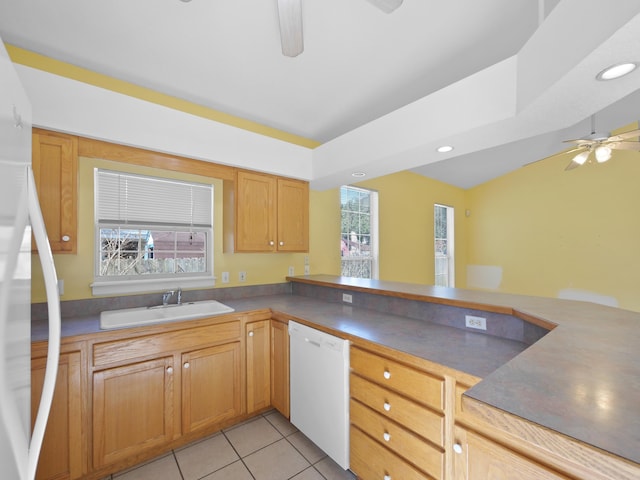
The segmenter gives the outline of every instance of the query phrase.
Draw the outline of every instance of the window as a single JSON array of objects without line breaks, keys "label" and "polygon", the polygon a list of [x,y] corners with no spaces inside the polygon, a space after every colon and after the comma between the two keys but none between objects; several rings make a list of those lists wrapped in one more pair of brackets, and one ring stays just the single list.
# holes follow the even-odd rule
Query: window
[{"label": "window", "polygon": [[436,204],[434,206],[434,232],[435,268],[435,286],[442,286],[453,287],[455,284],[454,271],[455,273],[454,252],[454,208]]},{"label": "window", "polygon": [[105,170],[95,169],[95,280],[92,286],[95,294],[106,294],[189,286],[213,286],[213,186],[209,184],[193,183]]},{"label": "window", "polygon": [[378,257],[377,210],[378,197],[377,192],[349,186],[343,186],[340,191],[341,199],[341,275],[350,277],[367,278],[378,278]]}]

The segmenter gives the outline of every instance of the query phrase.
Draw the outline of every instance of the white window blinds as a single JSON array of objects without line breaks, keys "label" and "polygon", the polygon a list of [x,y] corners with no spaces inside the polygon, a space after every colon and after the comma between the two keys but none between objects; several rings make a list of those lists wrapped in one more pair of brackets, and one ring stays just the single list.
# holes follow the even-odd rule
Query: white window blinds
[{"label": "white window blinds", "polygon": [[186,226],[211,228],[213,220],[213,185],[207,184],[195,183],[96,169],[95,173],[96,219],[99,224],[130,224]]}]

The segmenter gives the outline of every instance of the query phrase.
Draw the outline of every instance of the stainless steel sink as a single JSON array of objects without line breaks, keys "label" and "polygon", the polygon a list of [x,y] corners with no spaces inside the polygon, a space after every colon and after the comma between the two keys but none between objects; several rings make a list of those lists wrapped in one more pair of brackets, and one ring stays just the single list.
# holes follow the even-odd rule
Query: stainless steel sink
[{"label": "stainless steel sink", "polygon": [[233,312],[234,309],[215,300],[206,300],[204,301],[165,305],[150,307],[143,307],[106,311],[101,312],[100,317],[100,329],[106,329],[128,327],[182,320],[201,318]]}]

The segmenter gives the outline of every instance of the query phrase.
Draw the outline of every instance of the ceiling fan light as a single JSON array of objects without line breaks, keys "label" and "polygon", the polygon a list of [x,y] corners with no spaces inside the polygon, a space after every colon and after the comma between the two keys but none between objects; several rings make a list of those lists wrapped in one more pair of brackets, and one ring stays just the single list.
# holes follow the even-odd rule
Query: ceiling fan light
[{"label": "ceiling fan light", "polygon": [[610,147],[606,146],[600,146],[595,149],[595,156],[598,163],[602,163],[608,161],[611,157],[612,151]]},{"label": "ceiling fan light", "polygon": [[579,165],[583,165],[586,161],[590,153],[589,149],[584,151],[574,156],[572,160],[573,162],[578,164]]},{"label": "ceiling fan light", "polygon": [[637,63],[631,62],[626,62],[619,64],[613,65],[601,71],[596,77],[597,80],[605,81],[619,78],[632,72],[638,67]]}]

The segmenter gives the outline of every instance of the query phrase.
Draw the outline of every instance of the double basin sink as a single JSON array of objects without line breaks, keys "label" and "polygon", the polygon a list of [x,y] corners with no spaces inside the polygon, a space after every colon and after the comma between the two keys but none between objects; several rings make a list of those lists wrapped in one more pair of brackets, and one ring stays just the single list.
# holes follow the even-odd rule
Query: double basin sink
[{"label": "double basin sink", "polygon": [[100,329],[109,329],[139,326],[173,321],[188,320],[218,315],[233,312],[234,309],[226,305],[215,300],[204,300],[206,301],[190,302],[178,304],[172,304],[149,307],[141,307],[107,311],[100,312]]}]

